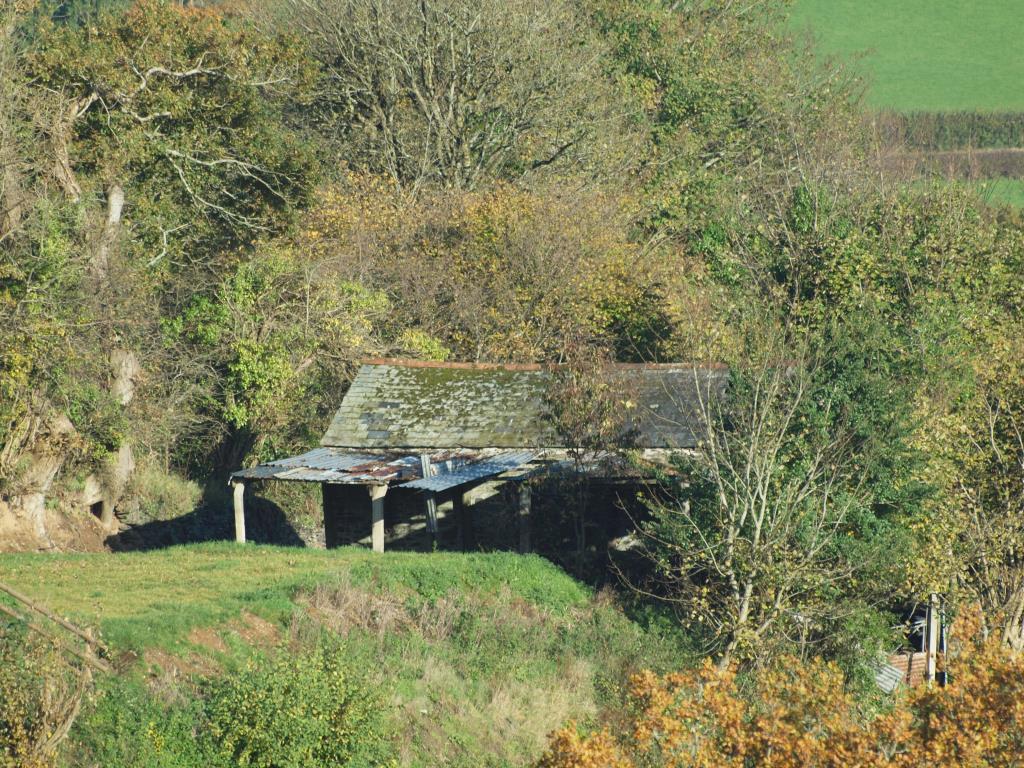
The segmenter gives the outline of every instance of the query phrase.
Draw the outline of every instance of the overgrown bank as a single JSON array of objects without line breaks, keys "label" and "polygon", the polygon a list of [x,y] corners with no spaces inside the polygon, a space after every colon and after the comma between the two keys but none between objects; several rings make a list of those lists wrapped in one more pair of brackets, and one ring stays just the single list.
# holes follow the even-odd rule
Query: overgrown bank
[{"label": "overgrown bank", "polygon": [[[59,760],[65,765],[192,767],[219,763],[249,765],[285,764],[324,738],[348,734],[342,745],[353,765],[478,766],[522,765],[539,757],[549,731],[566,720],[592,721],[604,707],[616,704],[629,674],[649,666],[665,670],[690,662],[676,637],[631,622],[607,595],[597,595],[540,558],[509,555],[372,555],[355,549],[320,552],[252,546],[200,545],[138,555],[2,556],[0,570],[4,579],[63,613],[99,627],[112,649],[118,674],[96,679],[97,695],[86,702]],[[292,705],[306,714],[287,715]]]}]

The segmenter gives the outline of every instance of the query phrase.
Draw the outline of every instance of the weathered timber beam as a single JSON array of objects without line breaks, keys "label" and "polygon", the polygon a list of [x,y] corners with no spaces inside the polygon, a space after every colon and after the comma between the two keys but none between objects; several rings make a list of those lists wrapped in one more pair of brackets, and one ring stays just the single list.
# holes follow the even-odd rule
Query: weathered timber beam
[{"label": "weathered timber beam", "polygon": [[[114,670],[109,663],[89,653],[85,653],[67,644],[57,635],[0,603],[0,612],[23,623],[31,630],[56,642],[60,649],[73,655],[82,661],[104,673],[109,673]],[[86,648],[92,649],[91,645]]]},{"label": "weathered timber beam", "polygon": [[937,666],[937,657],[940,631],[939,620],[939,603],[938,596],[933,593],[929,595],[929,601],[926,616],[925,639],[926,662],[924,678],[930,686],[936,678]]},{"label": "weathered timber beam", "polygon": [[41,605],[22,593],[5,584],[0,583],[0,591],[4,592],[26,607],[60,626],[69,632],[84,640],[89,644],[96,647],[102,652],[107,653],[107,649],[87,631],[75,625]]}]

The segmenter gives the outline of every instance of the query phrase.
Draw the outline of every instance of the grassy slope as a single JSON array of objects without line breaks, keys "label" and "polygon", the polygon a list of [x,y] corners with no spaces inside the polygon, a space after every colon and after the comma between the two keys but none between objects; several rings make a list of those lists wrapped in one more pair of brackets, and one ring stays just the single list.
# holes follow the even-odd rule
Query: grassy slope
[{"label": "grassy slope", "polygon": [[[122,674],[145,680],[158,691],[182,686],[181,671],[229,670],[262,649],[247,645],[239,617],[245,610],[272,621],[278,629],[277,647],[301,647],[301,637],[324,626],[344,638],[346,654],[388,702],[389,725],[403,766],[519,766],[537,757],[548,731],[570,718],[587,720],[613,695],[629,671],[645,666],[665,668],[686,662],[677,639],[640,628],[609,603],[543,559],[506,554],[388,554],[381,556],[357,549],[322,551],[207,543],[147,553],[108,555],[0,555],[0,578],[66,615],[100,627],[112,649],[141,651],[142,660]],[[173,658],[184,662],[170,677],[159,670]]]},{"label": "grassy slope", "polygon": [[845,58],[864,53],[860,68],[867,72],[871,80],[867,98],[870,106],[909,110],[1024,110],[1024,8],[1019,0],[987,0],[981,4],[956,0],[795,0],[791,18],[796,31],[810,30],[823,53]]},{"label": "grassy slope", "polygon": [[505,583],[519,596],[546,608],[566,608],[584,603],[590,598],[586,589],[540,558],[524,558],[511,555],[470,555],[438,554],[429,560],[412,553],[390,553],[380,557],[358,548],[326,551],[217,543],[175,547],[151,552],[113,555],[95,554],[46,555],[30,554],[0,554],[0,579],[66,616],[98,624],[107,642],[116,650],[169,649],[181,648],[191,628],[219,625],[247,610],[272,621],[285,622],[294,611],[293,596],[299,591],[351,577],[356,583],[376,582],[388,587],[404,581],[426,597],[436,598],[447,591],[472,588],[495,591]]}]

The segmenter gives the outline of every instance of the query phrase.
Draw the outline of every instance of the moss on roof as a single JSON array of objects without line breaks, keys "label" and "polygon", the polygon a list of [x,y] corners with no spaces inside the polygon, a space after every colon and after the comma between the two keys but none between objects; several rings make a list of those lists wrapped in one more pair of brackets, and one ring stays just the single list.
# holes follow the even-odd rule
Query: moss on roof
[{"label": "moss on roof", "polygon": [[[546,396],[555,379],[551,370],[535,366],[505,366],[435,365],[402,361],[375,361],[362,365],[321,443],[326,446],[352,448],[560,448],[563,442],[547,415]],[[720,369],[698,369],[687,366],[626,366],[610,368],[609,373],[639,406],[631,411],[631,426],[637,431],[639,448],[684,448],[696,445],[696,393],[698,384],[709,384],[717,390],[724,383],[726,372]]]}]

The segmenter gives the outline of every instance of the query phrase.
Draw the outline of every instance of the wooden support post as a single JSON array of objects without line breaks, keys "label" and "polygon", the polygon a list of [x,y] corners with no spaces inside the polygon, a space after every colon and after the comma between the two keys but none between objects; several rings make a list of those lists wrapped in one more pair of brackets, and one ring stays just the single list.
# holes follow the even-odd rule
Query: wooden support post
[{"label": "wooden support post", "polygon": [[436,495],[428,492],[425,504],[426,527],[433,537],[436,543],[439,532]]},{"label": "wooden support post", "polygon": [[929,602],[926,617],[925,638],[926,648],[926,656],[925,679],[929,685],[936,679],[938,646],[940,633],[939,620],[939,605],[938,596],[933,593],[929,595]]},{"label": "wooden support post", "polygon": [[238,481],[232,482],[233,492],[234,517],[236,542],[241,543],[246,543],[246,536],[244,512],[244,499],[245,483]]},{"label": "wooden support post", "polygon": [[372,527],[371,536],[372,548],[374,552],[384,552],[385,527],[384,522],[384,498],[388,489],[388,485],[369,485],[368,489],[372,506]]},{"label": "wooden support post", "polygon": [[531,490],[530,485],[526,482],[520,482],[518,486],[518,509],[519,549],[520,553],[527,553],[531,552],[530,531],[531,495]]}]

